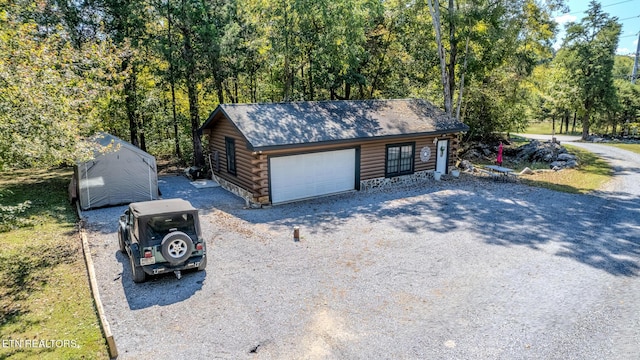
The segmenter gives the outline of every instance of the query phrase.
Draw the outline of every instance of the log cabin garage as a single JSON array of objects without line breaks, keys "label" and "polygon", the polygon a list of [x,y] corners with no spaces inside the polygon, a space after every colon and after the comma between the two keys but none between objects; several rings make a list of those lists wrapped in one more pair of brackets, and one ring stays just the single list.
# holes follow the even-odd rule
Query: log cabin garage
[{"label": "log cabin garage", "polygon": [[242,197],[251,205],[278,204],[348,191],[412,182],[432,176],[434,172],[447,173],[454,160],[452,156],[458,144],[458,134],[469,129],[464,123],[447,117],[445,113],[425,100],[413,99],[391,100],[329,101],[247,104],[222,104],[215,109],[200,129],[208,142],[207,149],[208,161],[212,171],[212,177],[224,187]]}]

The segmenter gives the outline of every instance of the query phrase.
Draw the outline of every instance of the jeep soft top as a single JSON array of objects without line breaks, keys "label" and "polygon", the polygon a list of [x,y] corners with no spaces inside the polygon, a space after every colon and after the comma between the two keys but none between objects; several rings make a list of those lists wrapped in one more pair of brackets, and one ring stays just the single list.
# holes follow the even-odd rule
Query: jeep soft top
[{"label": "jeep soft top", "polygon": [[138,218],[149,215],[155,215],[168,214],[178,212],[198,211],[191,204],[191,203],[185,200],[175,198],[177,199],[170,199],[156,200],[132,203],[130,204],[130,208]]},{"label": "jeep soft top", "polygon": [[[183,226],[188,226],[188,228],[178,228],[176,229],[187,233],[194,236],[196,241],[201,234],[199,220],[197,215],[198,210],[191,205],[188,201],[181,199],[167,199],[165,200],[157,200],[134,203],[130,204],[130,209],[136,221],[133,229],[137,239],[143,241],[150,240],[160,234],[163,236],[171,230],[172,224],[180,224]],[[173,221],[168,221],[173,217],[183,217],[188,214],[195,215],[181,220],[177,218]],[[170,228],[163,229],[164,225],[157,222],[166,222]]]}]

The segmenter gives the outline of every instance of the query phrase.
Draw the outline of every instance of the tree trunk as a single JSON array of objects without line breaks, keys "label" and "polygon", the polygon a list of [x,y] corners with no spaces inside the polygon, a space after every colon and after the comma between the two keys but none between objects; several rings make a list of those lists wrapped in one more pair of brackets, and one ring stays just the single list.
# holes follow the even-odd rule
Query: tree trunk
[{"label": "tree trunk", "polygon": [[234,103],[238,103],[239,102],[238,87],[238,80],[237,78],[238,77],[234,78]]},{"label": "tree trunk", "polygon": [[288,7],[288,3],[284,3],[284,34],[285,38],[284,61],[284,78],[283,101],[290,101],[292,93],[292,74],[290,69],[289,38],[289,22]]},{"label": "tree trunk", "polygon": [[146,141],[144,129],[144,123],[140,132],[140,149],[146,152],[147,150],[146,145]]},{"label": "tree trunk", "polygon": [[130,138],[131,142],[134,146],[139,147],[138,134],[137,107],[136,91],[137,85],[137,77],[135,65],[131,64],[133,61],[130,55],[123,60],[122,69],[124,72],[128,72],[129,75],[125,82],[124,87],[125,106],[127,115],[129,122]]},{"label": "tree trunk", "polygon": [[440,63],[441,77],[443,89],[444,105],[446,114],[450,117],[452,116],[452,102],[450,90],[449,79],[447,75],[446,53],[442,41],[439,4],[439,0],[428,0],[429,9],[434,23],[434,27]]},{"label": "tree trunk", "polygon": [[198,131],[200,124],[197,91],[197,87],[191,75],[188,77],[187,82],[190,115],[191,121],[191,128],[193,148],[194,153],[193,164],[196,166],[201,166],[205,164],[203,150],[201,140]]},{"label": "tree trunk", "polygon": [[251,102],[256,104],[257,100],[257,81],[255,71],[254,73],[253,69],[250,75],[250,86]]},{"label": "tree trunk", "polygon": [[309,96],[309,100],[312,101],[314,100],[314,92],[313,75],[312,68],[313,64],[311,50],[309,50],[308,55],[307,53],[309,63],[308,76]]},{"label": "tree trunk", "polygon": [[391,23],[388,29],[387,37],[384,43],[384,47],[381,52],[382,52],[382,56],[378,60],[377,68],[374,74],[373,80],[371,82],[371,87],[369,93],[369,98],[373,99],[374,97],[375,91],[378,85],[378,79],[383,69],[383,68],[391,41],[393,23]]},{"label": "tree trunk", "polygon": [[237,103],[237,101],[234,95],[234,93],[230,87],[229,81],[233,81],[231,80],[224,82],[224,89],[231,103]]},{"label": "tree trunk", "polygon": [[582,118],[582,137],[581,135],[582,140],[587,140],[589,135],[590,119],[591,104],[588,101],[585,105],[585,112]]},{"label": "tree trunk", "polygon": [[451,106],[453,106],[453,95],[455,92],[455,71],[457,56],[457,44],[458,40],[455,36],[454,9],[454,0],[449,0],[448,5],[449,36],[449,43],[450,47],[449,52],[448,75],[449,95],[451,98]]},{"label": "tree trunk", "polygon": [[179,127],[178,123],[176,107],[175,90],[175,85],[173,79],[170,84],[171,88],[172,104],[173,126],[174,133],[175,149],[176,157],[181,158],[182,156],[180,147],[179,134]]},{"label": "tree trunk", "polygon": [[574,111],[573,121],[572,126],[572,133],[575,133],[576,125],[577,112]]},{"label": "tree trunk", "polygon": [[170,85],[172,108],[172,120],[174,133],[175,153],[178,158],[182,157],[180,146],[179,136],[179,132],[177,114],[176,108],[175,85],[175,77],[173,59],[173,48],[172,25],[172,18],[169,6],[169,2],[167,2],[168,35],[169,49],[169,67]]},{"label": "tree trunk", "polygon": [[560,125],[559,134],[563,134],[562,133],[564,122],[564,113],[563,116],[560,120]]},{"label": "tree trunk", "polygon": [[[196,166],[201,166],[205,164],[201,140],[198,131],[200,125],[198,99],[195,69],[195,62],[193,50],[191,42],[191,33],[190,26],[187,22],[182,28],[183,40],[183,56],[186,66],[185,78],[187,87],[189,104],[189,108],[191,123],[191,127],[193,150],[193,164]],[[182,0],[183,12],[186,6],[185,0]]]},{"label": "tree trunk", "polygon": [[465,55],[463,65],[463,69],[461,75],[459,89],[459,94],[457,102],[456,113],[456,120],[460,120],[460,114],[463,95],[464,84],[464,80],[467,66],[468,53],[469,49],[469,40],[470,40],[469,36],[467,36],[465,48]]},{"label": "tree trunk", "polygon": [[304,62],[300,67],[300,76],[301,82],[300,80],[301,86],[301,92],[305,100],[308,100],[307,82],[306,81],[304,69]]}]

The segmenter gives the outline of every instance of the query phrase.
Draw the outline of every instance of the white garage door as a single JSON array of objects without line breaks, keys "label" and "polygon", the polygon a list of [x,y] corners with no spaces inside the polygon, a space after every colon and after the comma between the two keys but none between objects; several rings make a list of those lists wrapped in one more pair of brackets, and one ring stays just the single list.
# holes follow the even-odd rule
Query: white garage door
[{"label": "white garage door", "polygon": [[355,183],[356,149],[351,149],[321,152],[270,158],[270,178],[272,203],[278,203],[328,194],[354,189]]}]

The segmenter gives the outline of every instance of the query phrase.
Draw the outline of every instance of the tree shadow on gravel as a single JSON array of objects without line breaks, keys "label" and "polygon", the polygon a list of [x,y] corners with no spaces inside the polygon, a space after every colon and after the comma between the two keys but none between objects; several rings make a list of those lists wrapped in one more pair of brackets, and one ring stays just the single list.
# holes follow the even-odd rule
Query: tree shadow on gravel
[{"label": "tree shadow on gravel", "polygon": [[296,203],[281,205],[266,210],[234,210],[233,214],[253,224],[263,224],[282,231],[282,227],[291,228],[298,225],[309,237],[316,235],[344,236],[345,232],[358,233],[358,229],[349,229],[351,220],[364,217],[369,223],[387,223],[391,231],[405,233],[409,236],[419,236],[427,242],[429,233],[447,233],[455,231],[470,231],[479,240],[494,246],[524,246],[541,251],[549,245],[554,245],[556,256],[566,257],[617,276],[640,276],[640,198],[627,194],[610,194],[580,195],[563,193],[520,185],[482,181],[477,185],[457,181],[446,185],[430,183],[386,191],[346,194]]},{"label": "tree shadow on gravel", "polygon": [[122,272],[120,278],[127,302],[131,310],[138,310],[154,306],[165,306],[181,302],[189,298],[202,289],[203,283],[206,277],[206,270],[202,271],[191,270],[187,271],[182,271],[182,277],[179,281],[174,274],[170,273],[153,276],[147,276],[147,281],[143,283],[134,283],[132,278],[129,260],[127,255],[117,251],[115,257],[122,266]]},{"label": "tree shadow on gravel", "polygon": [[[253,225],[263,225],[277,232],[292,230],[297,225],[307,237],[327,235],[339,237],[346,233],[357,234],[359,229],[350,229],[350,222],[356,219],[363,219],[371,223],[387,223],[390,230],[420,237],[427,241],[430,233],[444,234],[456,231],[469,231],[479,240],[494,246],[522,246],[540,250],[550,244],[556,246],[555,255],[571,259],[618,276],[640,276],[640,197],[628,194],[597,193],[590,195],[569,194],[509,183],[460,179],[455,181],[427,182],[411,186],[367,192],[354,192],[275,206],[269,209],[245,209],[242,200],[220,188],[196,189],[183,177],[169,177],[163,191],[164,198],[177,197],[188,199],[206,215],[215,209],[231,214]],[[117,219],[123,208],[116,211],[98,209],[110,213],[92,217],[90,224],[98,223],[92,230],[113,234],[117,229]],[[139,303],[128,294],[132,307],[140,308],[170,301],[156,298],[159,303]],[[131,276],[128,263],[123,265],[125,276]]]},{"label": "tree shadow on gravel", "polygon": [[190,180],[183,176],[164,176],[159,179],[159,186],[162,192],[163,199],[176,198],[181,198],[190,201],[195,208],[199,209],[201,214],[208,214],[213,207],[221,210],[237,208],[245,205],[244,201],[221,187],[198,188],[190,184]]},{"label": "tree shadow on gravel", "polygon": [[534,199],[492,199],[491,203],[500,202],[500,206],[490,206],[491,211],[479,211],[475,214],[466,214],[467,221],[477,221],[475,228],[487,243],[504,246],[518,245],[538,249],[543,245],[553,243],[560,248],[554,255],[572,259],[617,276],[640,276],[640,199],[636,197],[624,200],[588,195],[572,195],[551,192],[555,198],[553,202]]},{"label": "tree shadow on gravel", "polygon": [[[225,211],[232,209],[242,208],[245,205],[243,200],[220,187],[206,188],[196,188],[190,184],[190,180],[181,175],[170,175],[160,177],[159,182],[159,186],[161,190],[163,199],[180,198],[190,201],[193,206],[199,210],[200,215],[206,215],[213,209],[219,209]],[[127,209],[128,205],[122,205],[82,211],[81,216],[86,224],[86,228],[90,231],[105,234],[117,233],[118,227],[118,221],[120,216]]]}]

